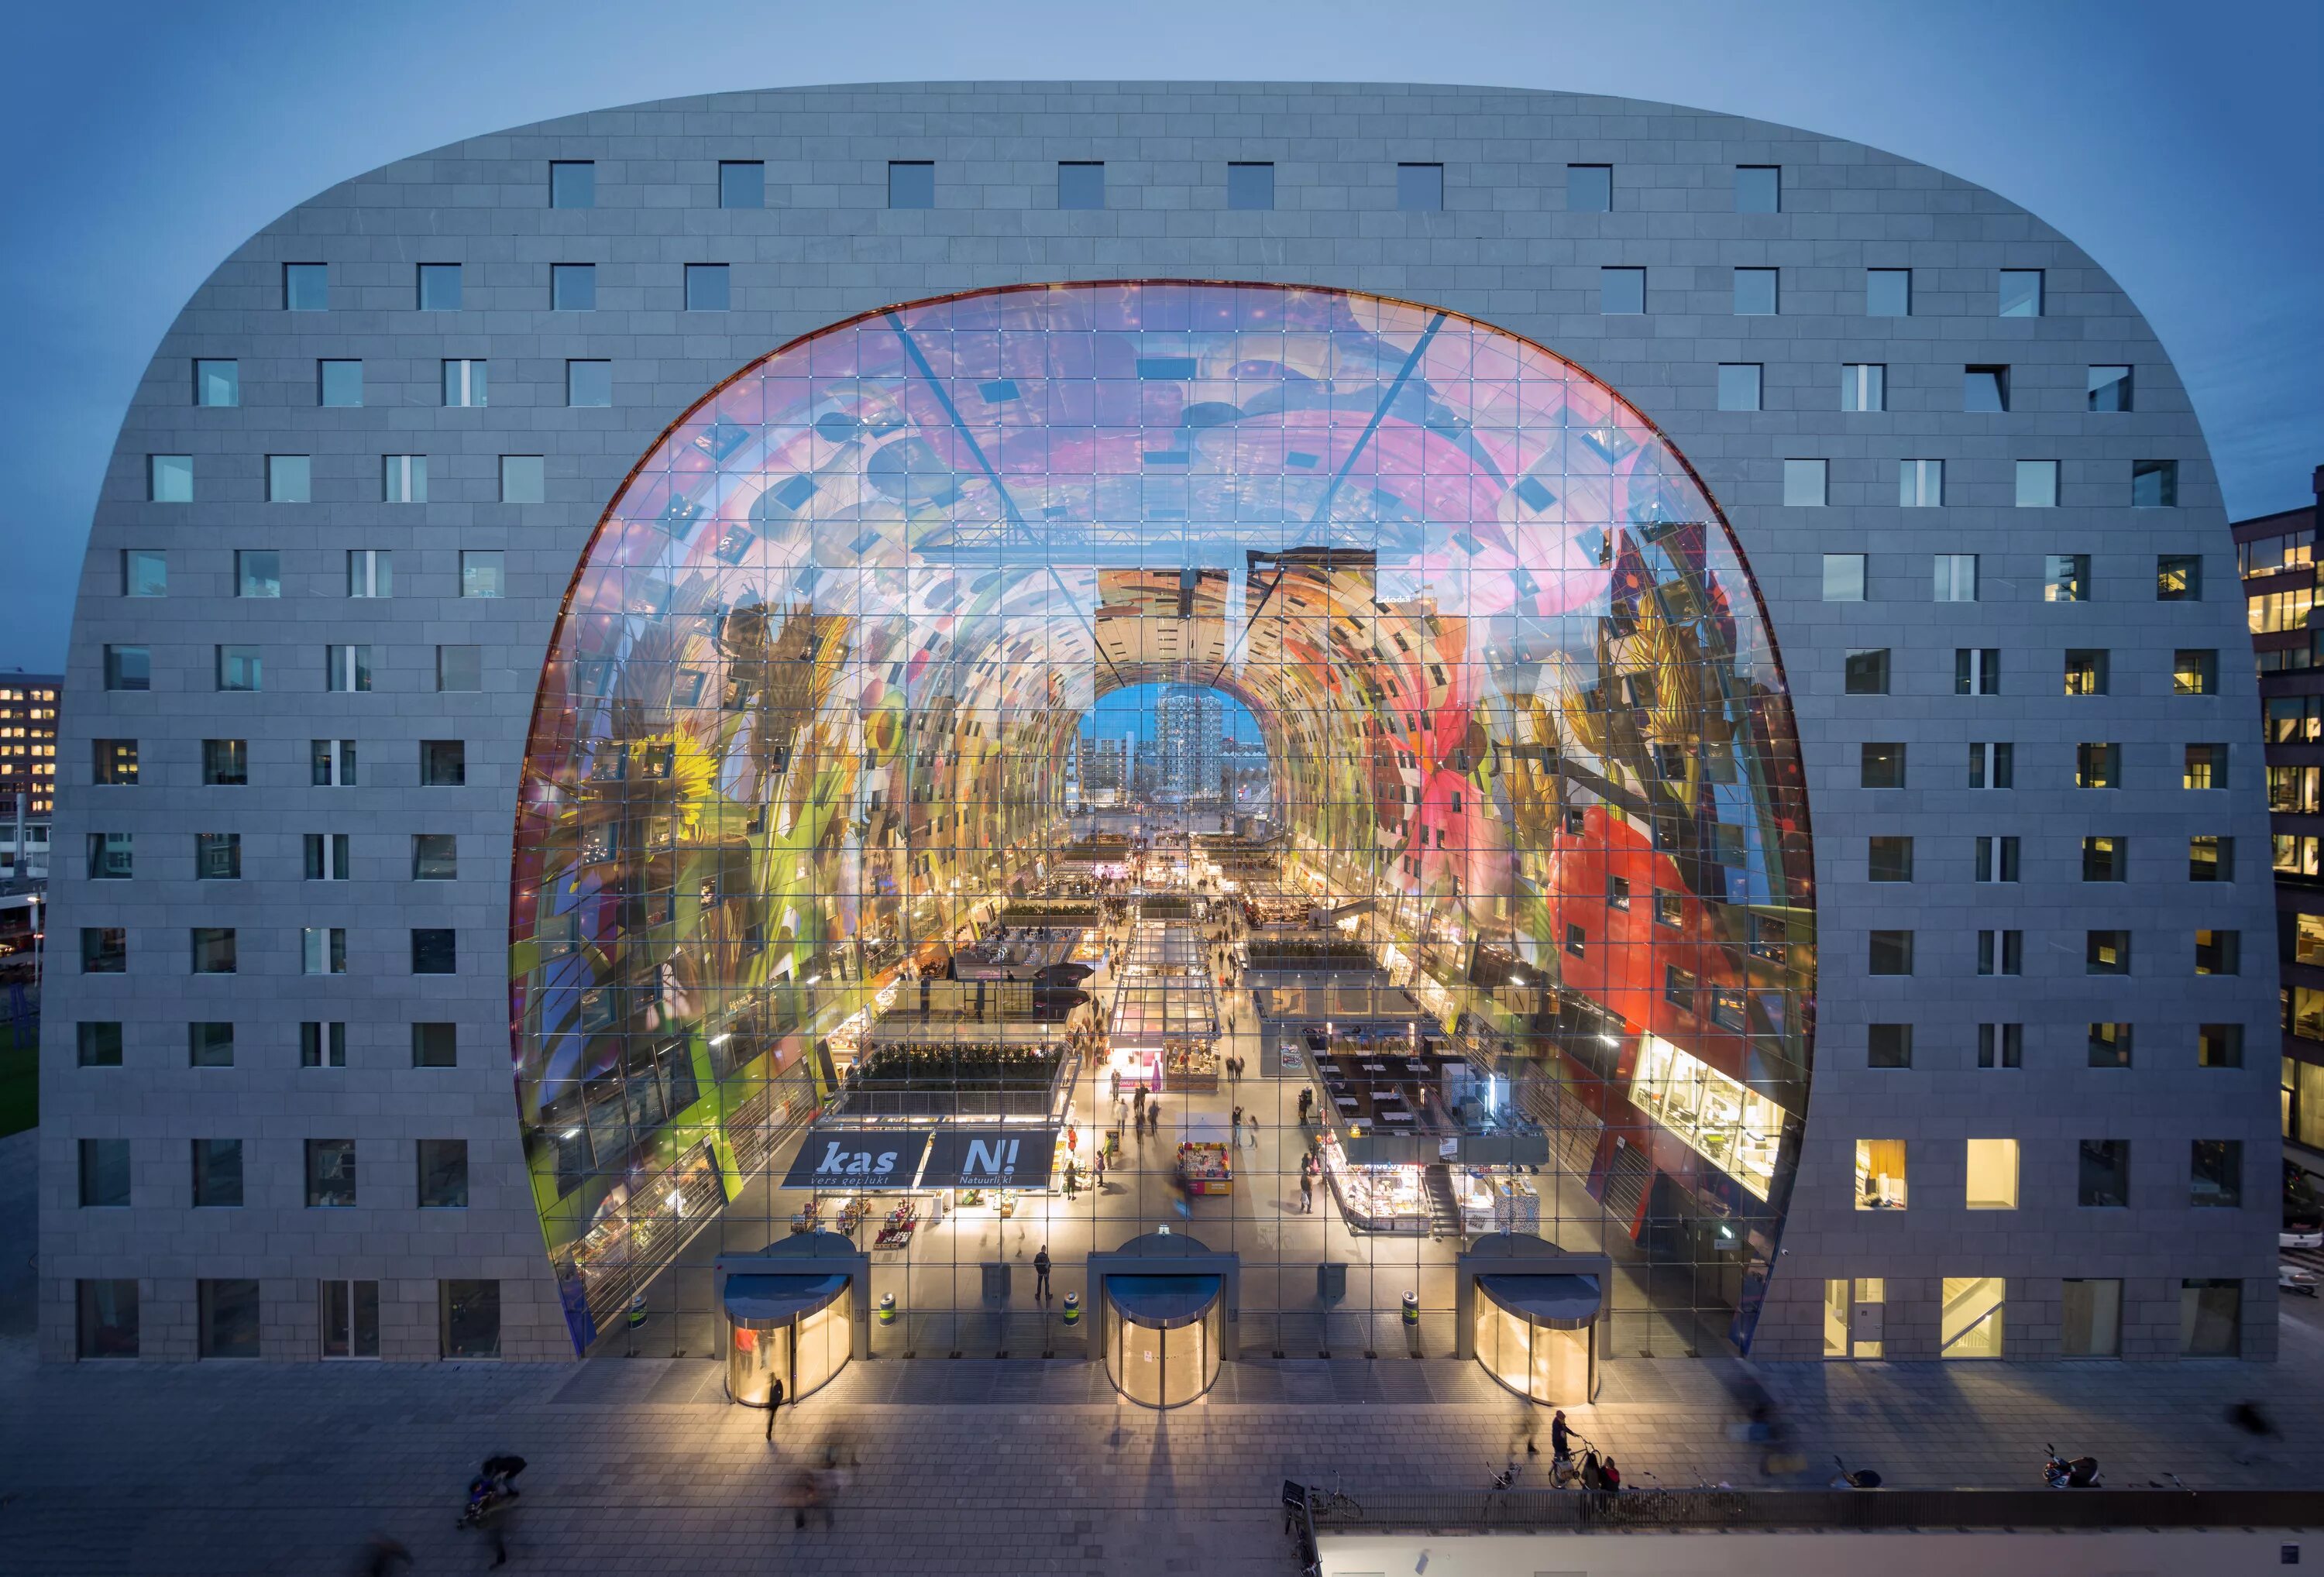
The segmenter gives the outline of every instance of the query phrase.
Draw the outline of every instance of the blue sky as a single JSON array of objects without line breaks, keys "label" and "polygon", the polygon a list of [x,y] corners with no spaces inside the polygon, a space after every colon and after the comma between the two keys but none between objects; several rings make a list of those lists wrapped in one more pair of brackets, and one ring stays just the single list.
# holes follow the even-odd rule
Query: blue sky
[{"label": "blue sky", "polygon": [[474,5],[131,4],[29,7],[13,15],[0,192],[11,218],[0,253],[0,466],[16,597],[0,631],[0,668],[60,665],[97,487],[127,401],[168,323],[221,257],[282,211],[343,178],[462,137],[571,112],[675,95],[824,81],[1162,77],[1466,82],[1630,95],[1757,116],[1874,144],[1989,187],[2052,222],[2110,271],[2151,320],[2195,396],[2234,517],[2301,506],[2324,447],[2324,305],[2316,262],[2324,235],[2324,148],[2313,106],[2324,12],[2313,0],[2259,0],[2202,8],[2126,0],[1959,0],[1943,5],[1832,0],[1467,1],[1456,5],[1113,0],[811,5],[699,0],[680,8],[596,0]]}]

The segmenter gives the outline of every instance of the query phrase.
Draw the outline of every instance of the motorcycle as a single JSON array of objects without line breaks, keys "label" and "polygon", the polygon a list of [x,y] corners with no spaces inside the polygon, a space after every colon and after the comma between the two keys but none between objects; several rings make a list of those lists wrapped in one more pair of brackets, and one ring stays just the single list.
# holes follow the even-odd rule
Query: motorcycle
[{"label": "motorcycle", "polygon": [[2099,1464],[2094,1457],[2087,1456],[2067,1459],[2061,1457],[2052,1444],[2045,1448],[2049,1454],[2042,1473],[2045,1483],[2052,1489],[2080,1489],[2099,1487]]}]

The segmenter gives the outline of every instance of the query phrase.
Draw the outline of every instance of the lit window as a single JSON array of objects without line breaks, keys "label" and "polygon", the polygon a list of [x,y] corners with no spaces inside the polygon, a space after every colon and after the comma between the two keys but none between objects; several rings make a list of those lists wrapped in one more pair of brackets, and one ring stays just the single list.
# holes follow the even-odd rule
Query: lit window
[{"label": "lit window", "polygon": [[1906,1145],[1903,1139],[1858,1139],[1855,1142],[1857,1209],[1861,1210],[1904,1210],[1907,1206]]},{"label": "lit window", "polygon": [[2086,973],[2093,975],[2127,975],[2130,972],[2131,947],[2129,932],[2121,929],[2091,929],[2086,935]]},{"label": "lit window", "polygon": [[2173,675],[2173,694],[2180,696],[2212,696],[2218,692],[2218,654],[2215,649],[2180,649],[2174,654]]},{"label": "lit window", "polygon": [[2182,787],[2188,789],[2202,790],[2223,789],[2228,786],[2227,748],[2223,742],[2188,743],[2184,748]]},{"label": "lit window", "polygon": [[2202,596],[2202,560],[2200,555],[2160,555],[2156,560],[2155,594],[2157,601],[2200,601]]},{"label": "lit window", "polygon": [[2123,882],[2127,881],[2127,840],[2122,836],[2108,835],[2094,835],[2082,838],[2081,880],[2087,882]]},{"label": "lit window", "polygon": [[2044,601],[2054,603],[2078,603],[2090,600],[2090,560],[2087,554],[2052,554],[2045,556]]},{"label": "lit window", "polygon": [[1999,1277],[1945,1277],[1941,1280],[1939,1357],[1947,1360],[2000,1359],[2003,1355],[2006,1280]]},{"label": "lit window", "polygon": [[2234,838],[2217,835],[2190,835],[2189,880],[2195,881],[2222,882],[2234,881]]},{"label": "lit window", "polygon": [[2073,649],[2066,651],[2063,663],[2063,693],[2068,696],[2085,696],[2107,694],[2109,687],[2109,652],[2098,649]]}]

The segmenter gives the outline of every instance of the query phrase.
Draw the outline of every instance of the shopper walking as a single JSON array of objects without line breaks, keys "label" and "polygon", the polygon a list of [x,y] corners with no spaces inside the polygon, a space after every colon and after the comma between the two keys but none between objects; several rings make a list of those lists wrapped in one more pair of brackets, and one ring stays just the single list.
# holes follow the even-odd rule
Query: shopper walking
[{"label": "shopper walking", "polygon": [[1239,1146],[1243,1118],[1243,1108],[1238,1104],[1232,1107],[1231,1117],[1231,1138],[1232,1142]]},{"label": "shopper walking", "polygon": [[1050,1297],[1050,1279],[1052,1262],[1046,1242],[1039,1249],[1033,1262],[1037,1278],[1036,1296],[1037,1301],[1048,1301]]},{"label": "shopper walking", "polygon": [[1064,1170],[1064,1194],[1070,1203],[1077,1198],[1077,1176],[1074,1162],[1069,1158],[1065,1164]]},{"label": "shopper walking", "polygon": [[770,1380],[767,1408],[767,1416],[765,1429],[765,1440],[770,1444],[778,1410],[784,1400],[784,1386],[779,1377]]},{"label": "shopper walking", "polygon": [[1255,1111],[1249,1115],[1250,1147],[1255,1148],[1259,1147],[1259,1124]]},{"label": "shopper walking", "polygon": [[1313,1180],[1303,1169],[1300,1180],[1301,1213],[1313,1213]]}]

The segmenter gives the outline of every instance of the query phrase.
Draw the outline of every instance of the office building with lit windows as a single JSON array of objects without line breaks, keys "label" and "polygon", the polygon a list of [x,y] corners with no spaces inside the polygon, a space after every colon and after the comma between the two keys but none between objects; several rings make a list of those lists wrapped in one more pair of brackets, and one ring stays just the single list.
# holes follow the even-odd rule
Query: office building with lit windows
[{"label": "office building with lit windows", "polygon": [[[2235,547],[2189,395],[2145,320],[2098,263],[2033,214],[1941,171],[1819,134],[1648,102],[1448,87],[1138,83],[862,86],[729,94],[582,114],[426,152],[320,192],[223,259],[156,348],[103,480],[70,647],[57,835],[106,856],[57,872],[44,1025],[39,1278],[51,1358],[572,1358],[643,1306],[657,1351],[787,1357],[794,1393],[853,1351],[997,1352],[1030,1306],[1017,1238],[1038,1222],[1105,1359],[1181,1400],[1227,1359],[1388,1346],[1400,1314],[1523,1392],[1565,1397],[1636,1354],[1951,1360],[2273,1356],[2277,1124],[2267,784]],[[1264,836],[1139,831],[1135,803],[1089,817],[1065,785],[1167,796],[1174,755],[1093,765],[1081,719],[1105,694],[1184,686],[1246,708],[1266,748]],[[1120,1150],[1102,1193],[1063,1184],[1119,1133],[1112,1080],[1159,1088],[1168,1131]]]}]

